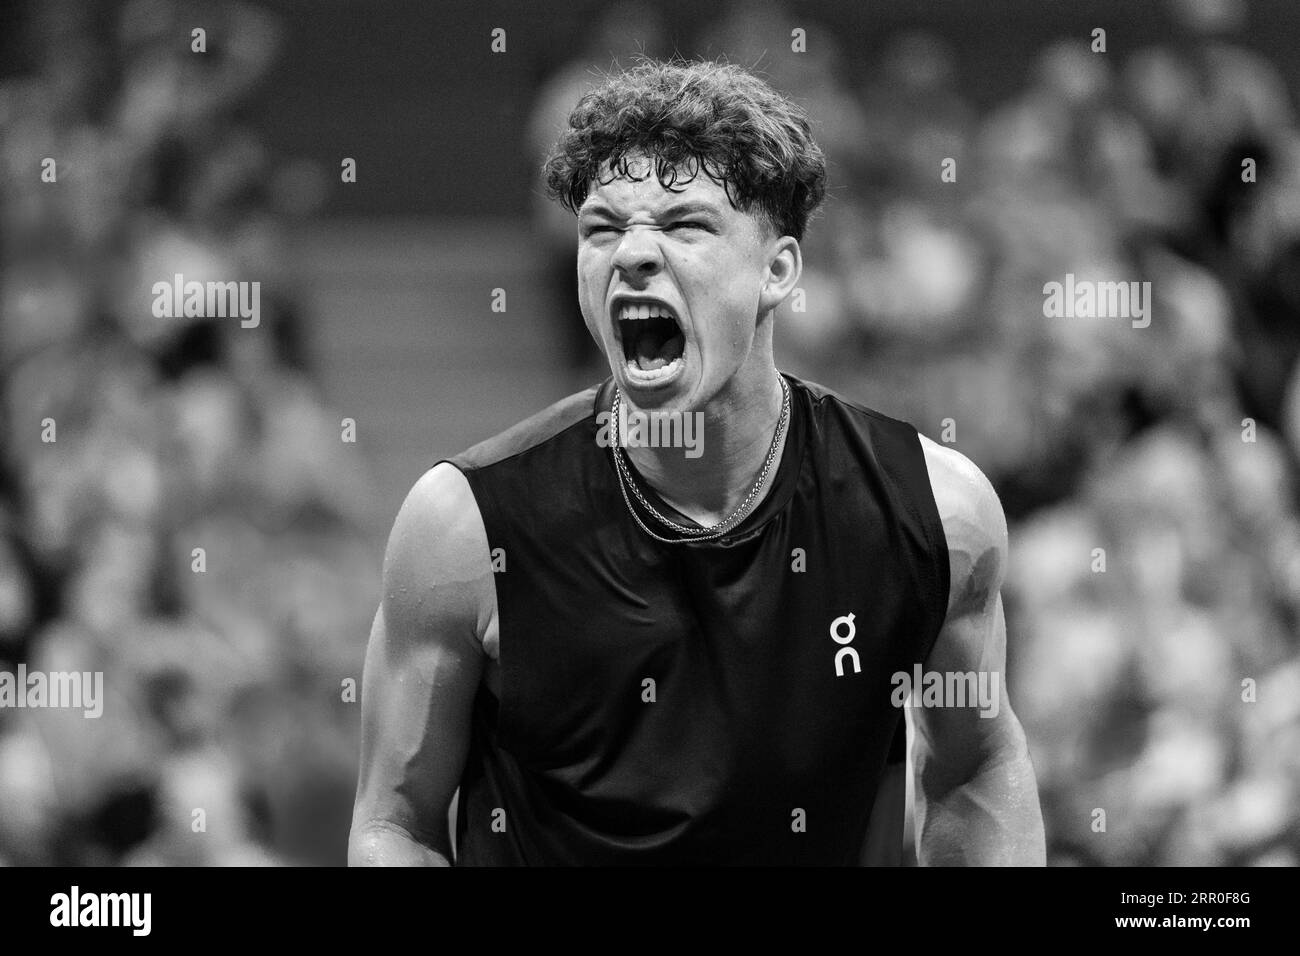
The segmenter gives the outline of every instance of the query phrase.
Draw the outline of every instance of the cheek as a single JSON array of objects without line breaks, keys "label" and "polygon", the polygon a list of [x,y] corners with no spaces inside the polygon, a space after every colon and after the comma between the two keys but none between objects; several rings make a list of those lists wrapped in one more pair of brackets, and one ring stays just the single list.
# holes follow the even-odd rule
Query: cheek
[{"label": "cheek", "polygon": [[699,332],[701,339],[720,344],[742,346],[753,336],[759,293],[753,273],[747,267],[749,263],[726,261],[715,261],[707,268],[691,275],[689,286],[696,292],[690,299],[692,309],[696,315],[709,317]]},{"label": "cheek", "polygon": [[579,300],[584,306],[588,304],[597,305],[603,300],[603,286],[599,264],[597,258],[589,254],[585,255],[580,252],[577,262],[577,281]]}]

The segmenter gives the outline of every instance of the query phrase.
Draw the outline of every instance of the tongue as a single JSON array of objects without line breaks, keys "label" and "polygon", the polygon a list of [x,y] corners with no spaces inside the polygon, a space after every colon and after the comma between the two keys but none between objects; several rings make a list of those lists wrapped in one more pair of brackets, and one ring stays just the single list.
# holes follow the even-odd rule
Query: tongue
[{"label": "tongue", "polygon": [[644,371],[656,370],[665,366],[683,353],[684,339],[680,332],[661,342],[657,336],[647,332],[638,336],[635,346],[635,358],[638,368]]}]

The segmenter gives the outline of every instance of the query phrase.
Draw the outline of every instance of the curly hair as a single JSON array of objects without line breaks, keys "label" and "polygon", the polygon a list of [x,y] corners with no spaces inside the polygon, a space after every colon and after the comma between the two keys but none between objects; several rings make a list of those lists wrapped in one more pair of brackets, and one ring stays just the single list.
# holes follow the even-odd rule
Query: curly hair
[{"label": "curly hair", "polygon": [[[732,205],[740,211],[761,216],[779,234],[802,239],[810,216],[824,198],[826,173],[824,154],[813,139],[806,112],[752,73],[736,65],[708,61],[670,62],[645,59],[635,66],[606,78],[606,83],[581,97],[543,168],[548,196],[576,214],[596,181],[602,185],[619,177],[634,178],[628,160],[636,152],[652,158],[655,177],[666,189],[678,191],[702,170],[723,187]],[[610,178],[600,179],[605,162]]]}]

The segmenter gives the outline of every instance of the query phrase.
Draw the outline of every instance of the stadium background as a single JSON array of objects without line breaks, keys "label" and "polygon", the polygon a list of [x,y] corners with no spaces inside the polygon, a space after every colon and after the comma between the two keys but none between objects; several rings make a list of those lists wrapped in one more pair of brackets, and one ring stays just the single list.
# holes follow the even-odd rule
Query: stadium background
[{"label": "stadium background", "polygon": [[[806,105],[832,164],[829,200],[805,243],[807,312],[780,311],[779,364],[915,425],[935,440],[951,418],[957,445],[994,479],[1011,521],[1012,565],[1006,592],[1012,697],[1032,744],[1053,864],[1284,864],[1300,863],[1300,498],[1300,139],[1295,118],[1300,20],[1292,2],[943,2],[660,4],[294,3],[56,2],[9,5],[0,17],[0,669],[103,670],[108,694],[100,720],[62,711],[0,710],[0,863],[343,863],[355,777],[359,710],[340,690],[360,673],[385,535],[405,491],[426,466],[590,382],[598,374],[572,308],[572,225],[539,200],[539,151],[592,72],[637,53],[722,56],[759,69]],[[153,319],[149,286],[174,275],[262,282],[262,322]],[[1067,274],[1153,283],[1153,322],[1044,318],[1042,284]],[[190,52],[192,27],[207,29],[208,53]],[[40,182],[42,158],[57,159],[58,183]],[[940,160],[957,160],[957,183],[940,183]],[[507,29],[506,53],[489,52],[492,28]],[[357,160],[357,182],[340,182],[342,158]],[[1241,158],[1257,160],[1258,182],[1242,182]],[[807,53],[790,52],[793,28],[806,30]],[[1106,29],[1106,53],[1089,50],[1094,27]],[[45,418],[57,422],[57,442],[40,440]],[[355,443],[341,440],[343,418],[356,421]]]}]

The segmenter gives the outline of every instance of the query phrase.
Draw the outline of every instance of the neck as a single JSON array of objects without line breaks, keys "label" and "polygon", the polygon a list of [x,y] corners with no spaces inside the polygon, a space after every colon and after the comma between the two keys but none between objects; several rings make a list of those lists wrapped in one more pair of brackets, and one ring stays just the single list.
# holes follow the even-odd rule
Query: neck
[{"label": "neck", "polygon": [[[662,499],[684,515],[704,526],[716,524],[737,508],[750,493],[768,457],[781,414],[783,395],[779,374],[768,355],[767,361],[748,373],[740,372],[702,408],[692,410],[702,412],[702,454],[694,458],[687,457],[681,448],[659,448],[638,444],[623,449],[645,480]],[[757,507],[770,488],[777,469],[774,463],[750,509]],[[630,412],[634,411],[625,394],[622,399]],[[782,448],[777,448],[774,462],[780,459]]]}]

